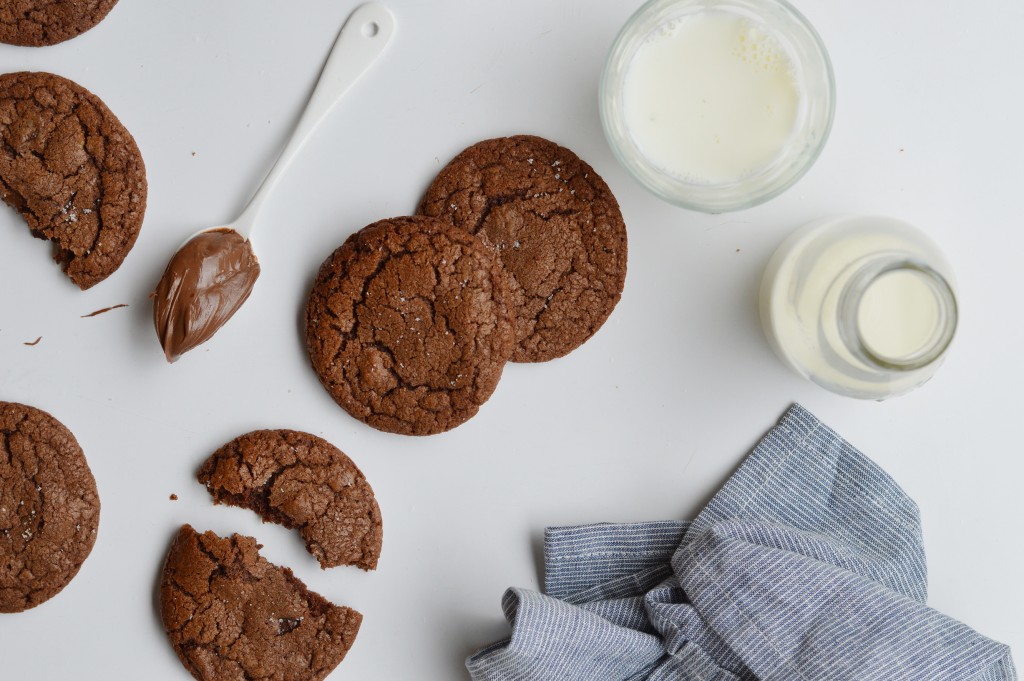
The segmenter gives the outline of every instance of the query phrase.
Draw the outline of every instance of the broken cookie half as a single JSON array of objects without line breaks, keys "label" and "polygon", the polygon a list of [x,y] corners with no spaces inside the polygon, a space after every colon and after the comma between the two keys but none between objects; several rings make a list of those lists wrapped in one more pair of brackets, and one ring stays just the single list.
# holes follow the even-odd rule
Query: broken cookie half
[{"label": "broken cookie half", "polygon": [[344,659],[358,632],[363,616],[349,608],[335,605],[310,590],[286,568],[275,566],[259,555],[256,539],[235,534],[225,539],[211,532],[200,534],[189,525],[183,525],[170,546],[161,580],[160,599],[162,621],[171,643],[183,665],[198,681],[266,679],[287,679],[291,681],[322,681]]},{"label": "broken cookie half", "polygon": [[382,516],[372,489],[362,473],[349,457],[325,440],[311,434],[292,430],[257,430],[238,437],[217,450],[200,468],[197,479],[206,486],[216,503],[248,508],[259,514],[265,522],[273,522],[299,531],[309,551],[324,569],[342,565],[353,565],[367,571],[376,568],[382,545]]},{"label": "broken cookie half", "polygon": [[135,243],[143,222],[147,196],[146,174],[142,156],[131,134],[97,96],[70,80],[49,73],[25,72],[0,75],[0,197],[23,216],[34,236],[54,243],[54,259],[61,264],[68,277],[82,290],[92,287],[117,270]]}]

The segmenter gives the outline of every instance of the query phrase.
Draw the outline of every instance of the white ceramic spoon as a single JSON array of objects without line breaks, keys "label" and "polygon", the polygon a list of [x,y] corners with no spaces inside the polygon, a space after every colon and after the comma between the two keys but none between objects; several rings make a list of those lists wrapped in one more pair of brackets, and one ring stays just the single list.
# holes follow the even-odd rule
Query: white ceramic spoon
[{"label": "white ceramic spoon", "polygon": [[318,83],[288,143],[271,170],[238,219],[227,227],[249,239],[254,231],[258,214],[266,199],[311,137],[346,93],[362,76],[383,52],[394,32],[395,22],[389,10],[379,3],[367,3],[354,10],[345,23],[324,67]]},{"label": "white ceramic spoon", "polygon": [[207,340],[238,310],[248,297],[259,273],[259,267],[250,243],[260,211],[267,198],[312,136],[349,89],[383,52],[395,30],[395,21],[389,10],[379,3],[373,2],[357,7],[346,21],[324,67],[316,87],[289,141],[266,177],[240,216],[232,223],[200,230],[185,241],[171,259],[154,294],[154,320],[158,336],[169,362]]}]

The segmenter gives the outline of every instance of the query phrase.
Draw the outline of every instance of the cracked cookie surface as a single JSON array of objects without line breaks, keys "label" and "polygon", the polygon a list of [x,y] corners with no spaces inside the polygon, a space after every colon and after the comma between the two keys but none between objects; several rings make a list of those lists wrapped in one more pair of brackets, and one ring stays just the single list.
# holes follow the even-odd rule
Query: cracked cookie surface
[{"label": "cracked cookie surface", "polygon": [[362,473],[350,458],[327,441],[311,434],[290,430],[258,430],[238,437],[217,450],[200,468],[196,479],[207,487],[215,502],[248,508],[258,513],[264,520],[299,530],[308,551],[316,557],[322,568],[353,564],[367,571],[376,568],[382,545],[382,517],[372,489]]},{"label": "cracked cookie surface", "polygon": [[0,612],[13,613],[33,608],[59,593],[74,577],[92,550],[97,534],[100,504],[95,482],[80,446],[68,429],[46,412],[21,404],[0,402]]},{"label": "cracked cookie surface", "polygon": [[102,20],[116,4],[118,0],[5,0],[0,10],[0,42],[17,45],[37,47],[52,45],[71,39],[92,28]]},{"label": "cracked cookie surface", "polygon": [[34,236],[54,242],[54,259],[61,264],[67,276],[84,291],[114,273],[134,245],[142,225],[146,205],[147,189],[144,162],[133,138],[101,100],[77,84],[53,74],[24,72],[0,75],[0,197],[23,216]]},{"label": "cracked cookie surface", "polygon": [[517,347],[511,360],[518,362],[540,362],[562,357],[588,340],[603,325],[621,297],[626,274],[627,232],[618,204],[605,182],[573,152],[541,137],[523,135],[482,141],[464,150],[442,169],[423,197],[419,213],[435,216],[480,237],[497,252],[509,276],[516,319]]},{"label": "cracked cookie surface", "polygon": [[286,568],[275,566],[259,555],[256,539],[235,534],[225,539],[211,532],[200,534],[185,524],[175,536],[168,553],[160,585],[161,618],[167,634],[181,662],[195,678],[204,681],[321,681],[344,659],[358,632],[363,616],[349,608],[335,605],[310,590]]},{"label": "cracked cookie surface", "polygon": [[378,221],[354,234],[322,264],[308,300],[306,312],[306,341],[312,365],[329,394],[351,415],[382,431],[411,435],[426,435],[448,431],[472,417],[493,392],[516,343],[506,277],[495,254],[473,235],[433,218],[418,216]]}]

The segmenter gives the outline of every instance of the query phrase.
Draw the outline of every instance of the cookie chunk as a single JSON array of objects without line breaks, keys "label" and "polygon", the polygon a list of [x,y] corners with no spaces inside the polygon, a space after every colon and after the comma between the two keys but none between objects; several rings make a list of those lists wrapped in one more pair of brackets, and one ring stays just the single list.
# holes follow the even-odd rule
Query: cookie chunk
[{"label": "cookie chunk", "polygon": [[34,236],[54,242],[54,258],[72,281],[82,289],[88,289],[116,271],[134,244],[142,225],[146,205],[147,187],[143,160],[133,138],[103,102],[79,85],[53,74],[21,72],[0,76],[0,198],[22,214]]},{"label": "cookie chunk", "polygon": [[382,431],[411,435],[427,435],[447,431],[470,419],[494,391],[515,344],[507,281],[495,254],[474,236],[437,219],[420,216],[379,221],[354,234],[322,264],[306,306],[306,343],[313,367],[330,395],[351,415]]},{"label": "cookie chunk", "polygon": [[5,0],[0,10],[0,42],[16,45],[38,47],[56,44],[73,38],[90,29],[103,20],[118,0]]},{"label": "cookie chunk", "polygon": [[310,590],[287,569],[275,566],[259,555],[257,540],[236,534],[224,539],[209,531],[201,535],[187,524],[179,530],[169,550],[161,580],[160,599],[162,621],[173,648],[188,671],[199,681],[254,680],[321,681],[342,661],[356,637],[363,617],[356,611],[333,604]]},{"label": "cookie chunk", "polygon": [[58,594],[75,576],[90,553],[96,540],[100,509],[100,501],[94,479],[81,449],[71,432],[49,414],[35,408],[15,403],[0,402],[0,612],[13,613],[33,608]]},{"label": "cookie chunk", "polygon": [[585,342],[602,326],[621,297],[626,274],[627,238],[625,225],[616,200],[603,180],[570,150],[533,135],[486,140],[467,148],[443,168],[424,196],[418,212],[438,218],[481,237],[499,256],[510,277],[516,320],[517,347],[511,360],[519,362],[542,362],[563,356]]},{"label": "cookie chunk", "polygon": [[328,442],[311,434],[290,430],[259,430],[238,437],[217,450],[200,468],[196,478],[207,487],[215,502],[248,508],[258,513],[264,520],[299,530],[309,552],[314,555],[324,569],[341,565],[355,565],[365,570],[376,569],[382,545],[382,517],[372,489],[359,469],[345,454]]}]

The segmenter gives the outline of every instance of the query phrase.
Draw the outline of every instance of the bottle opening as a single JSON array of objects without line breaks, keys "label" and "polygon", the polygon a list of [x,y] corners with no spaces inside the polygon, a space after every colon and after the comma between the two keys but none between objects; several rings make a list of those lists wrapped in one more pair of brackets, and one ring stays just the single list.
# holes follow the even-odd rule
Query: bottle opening
[{"label": "bottle opening", "polygon": [[941,357],[952,340],[957,325],[957,306],[954,293],[946,280],[934,270],[920,263],[904,261],[867,274],[850,290],[852,298],[846,306],[848,333],[844,334],[851,340],[858,355],[870,362],[890,369],[908,371],[926,366]]}]

